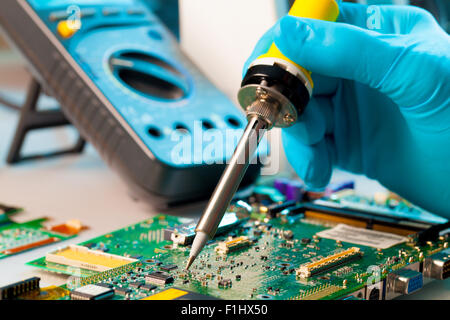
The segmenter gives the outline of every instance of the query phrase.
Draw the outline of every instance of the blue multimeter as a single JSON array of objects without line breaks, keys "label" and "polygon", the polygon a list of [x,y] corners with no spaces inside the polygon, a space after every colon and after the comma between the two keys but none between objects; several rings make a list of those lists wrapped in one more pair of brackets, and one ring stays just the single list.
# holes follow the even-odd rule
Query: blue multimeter
[{"label": "blue multimeter", "polygon": [[[84,138],[93,144],[104,160],[128,182],[137,197],[148,199],[158,207],[208,198],[215,186],[227,160],[231,155],[246,122],[244,115],[229,99],[208,81],[180,50],[176,39],[148,8],[138,0],[106,0],[102,1],[86,0],[73,1],[61,0],[1,0],[0,5],[0,22],[9,39],[25,55],[34,75],[45,89],[61,103],[62,110]],[[259,164],[252,165],[243,184],[250,184],[259,174]],[[267,144],[263,144],[259,154],[267,153]]]}]

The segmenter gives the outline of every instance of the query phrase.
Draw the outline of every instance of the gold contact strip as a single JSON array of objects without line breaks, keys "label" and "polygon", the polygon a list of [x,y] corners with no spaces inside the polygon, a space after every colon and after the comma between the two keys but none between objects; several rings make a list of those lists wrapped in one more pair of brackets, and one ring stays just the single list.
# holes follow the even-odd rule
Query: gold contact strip
[{"label": "gold contact strip", "polygon": [[138,261],[137,259],[134,259],[106,253],[101,251],[93,250],[83,246],[71,245],[50,253],[46,254],[46,261],[59,264],[91,270],[97,271],[101,272],[116,268]]},{"label": "gold contact strip", "polygon": [[352,247],[345,250],[334,254],[313,262],[309,262],[302,265],[296,270],[296,274],[301,277],[305,278],[311,276],[316,271],[321,269],[321,268],[329,266],[331,264],[340,263],[338,262],[344,261],[357,255],[361,255],[360,248],[356,247]]},{"label": "gold contact strip", "polygon": [[305,292],[298,295],[294,297],[290,298],[290,300],[318,300],[341,290],[341,287],[334,285],[327,284],[323,284],[323,285],[318,286],[308,290]]}]

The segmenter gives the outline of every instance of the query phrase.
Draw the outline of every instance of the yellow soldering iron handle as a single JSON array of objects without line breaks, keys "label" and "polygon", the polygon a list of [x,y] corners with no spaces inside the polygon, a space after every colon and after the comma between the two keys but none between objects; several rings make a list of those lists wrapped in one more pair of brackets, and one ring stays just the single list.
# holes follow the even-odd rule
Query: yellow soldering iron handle
[{"label": "yellow soldering iron handle", "polygon": [[[328,21],[336,21],[339,15],[339,7],[336,0],[296,0],[290,10],[289,15],[297,17],[305,18],[309,18]],[[313,84],[311,77],[311,73],[292,61],[282,54],[275,44],[273,43],[266,54],[262,55],[257,59],[264,58],[271,58],[280,59],[285,61],[294,65],[301,70],[311,83],[311,88]]]}]

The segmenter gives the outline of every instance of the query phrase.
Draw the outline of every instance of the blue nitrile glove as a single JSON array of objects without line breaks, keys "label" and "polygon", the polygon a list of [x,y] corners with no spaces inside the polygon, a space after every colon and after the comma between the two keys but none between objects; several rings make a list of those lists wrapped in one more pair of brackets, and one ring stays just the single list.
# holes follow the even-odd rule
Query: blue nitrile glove
[{"label": "blue nitrile glove", "polygon": [[[341,12],[337,23],[285,16],[261,38],[245,67],[267,49],[273,40],[286,57],[313,72],[314,96],[297,124],[283,131],[283,143],[288,159],[298,174],[311,189],[322,189],[329,183],[333,166],[356,173],[360,173],[377,180],[386,187],[425,209],[450,218],[450,38],[439,26],[431,14],[421,9],[410,6],[366,6],[346,3],[340,5]],[[369,31],[368,26],[376,29]]]}]

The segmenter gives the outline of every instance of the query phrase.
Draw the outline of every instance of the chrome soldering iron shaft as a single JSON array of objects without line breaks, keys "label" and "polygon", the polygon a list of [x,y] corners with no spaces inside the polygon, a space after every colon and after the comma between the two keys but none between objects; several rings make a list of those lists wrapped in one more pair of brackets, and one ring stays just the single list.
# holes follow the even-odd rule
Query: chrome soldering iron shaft
[{"label": "chrome soldering iron shaft", "polygon": [[186,267],[187,271],[210,238],[213,238],[227,208],[243,178],[252,158],[255,153],[260,142],[266,131],[273,127],[274,121],[279,113],[281,104],[275,99],[271,99],[265,92],[261,92],[260,96],[248,106],[246,111],[248,123],[243,135],[237,146],[235,151],[222,176],[196,228],[196,235],[192,244]]},{"label": "chrome soldering iron shaft", "polygon": [[243,135],[238,144],[234,153],[221,178],[196,228],[196,232],[205,232],[211,240],[214,236],[219,224],[231,201],[249,165],[251,159],[255,153],[259,143],[270,124],[264,119],[255,115],[248,117],[248,124]]}]

